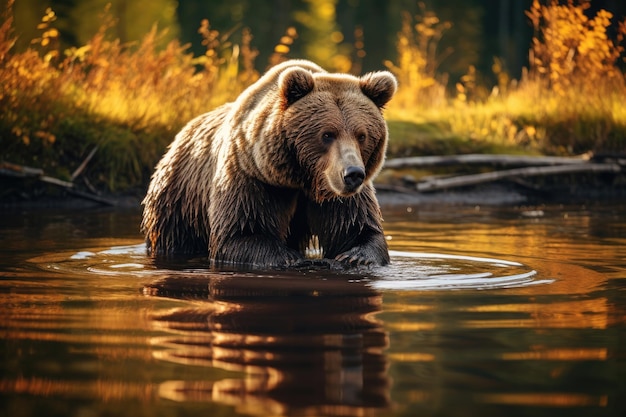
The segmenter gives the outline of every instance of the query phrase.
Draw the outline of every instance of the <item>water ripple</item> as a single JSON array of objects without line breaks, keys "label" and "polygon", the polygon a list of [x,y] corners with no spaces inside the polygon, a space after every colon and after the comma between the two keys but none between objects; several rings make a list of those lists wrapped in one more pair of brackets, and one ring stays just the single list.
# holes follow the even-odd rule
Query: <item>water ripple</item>
[{"label": "water ripple", "polygon": [[[525,287],[553,283],[553,279],[538,279],[537,271],[519,262],[503,259],[450,254],[401,251],[390,251],[392,263],[388,266],[372,268],[359,268],[346,273],[342,272],[311,270],[304,274],[300,271],[289,278],[295,280],[326,280],[340,278],[346,278],[351,281],[365,282],[374,289],[386,291],[435,290],[484,290]],[[82,250],[70,255],[65,261],[56,262],[55,266],[60,269],[69,268],[75,271],[82,269],[86,272],[107,275],[123,275],[158,276],[164,273],[177,273],[165,266],[156,267],[145,254],[144,244],[111,247],[99,250]],[[208,271],[195,265],[182,266],[185,273],[202,273]],[[273,271],[263,271],[263,277],[271,278]],[[285,271],[280,271],[280,276],[285,279]],[[242,276],[249,277],[249,273],[242,272]],[[176,270],[180,271],[181,265],[177,265]],[[212,273],[220,273],[213,269]]]},{"label": "water ripple", "polygon": [[537,271],[520,263],[508,260],[459,255],[431,253],[391,251],[392,262],[385,274],[372,281],[372,287],[381,290],[429,290],[490,289],[513,288],[552,283],[552,279],[536,279]]}]

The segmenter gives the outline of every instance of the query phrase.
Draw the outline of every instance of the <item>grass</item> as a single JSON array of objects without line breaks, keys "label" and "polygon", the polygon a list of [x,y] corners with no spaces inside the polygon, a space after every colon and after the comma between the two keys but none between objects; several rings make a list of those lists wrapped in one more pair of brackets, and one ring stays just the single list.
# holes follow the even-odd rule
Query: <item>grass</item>
[{"label": "grass", "polygon": [[[54,12],[49,9],[38,27],[42,33],[26,51],[16,51],[11,0],[0,21],[0,143],[5,161],[43,168],[49,174],[66,179],[95,146],[99,148],[84,174],[98,189],[114,191],[145,187],[155,164],[180,128],[191,118],[232,99],[259,77],[254,67],[256,54],[250,47],[250,34],[244,30],[241,45],[234,44],[204,21],[199,29],[207,52],[196,57],[174,40],[162,47],[164,33],[153,29],[138,44],[122,44],[111,35],[115,22],[107,12],[103,13],[102,26],[84,46],[60,50]],[[475,69],[471,68],[457,85],[448,87],[446,76],[437,72],[437,43],[450,25],[425,10],[418,16],[405,15],[402,30],[398,35],[398,59],[385,65],[399,78],[400,89],[386,111],[391,135],[389,156],[401,156],[483,152],[487,153],[576,154],[590,151],[623,153],[626,148],[626,81],[618,65],[622,57],[626,23],[620,23],[616,40],[606,36],[611,17],[606,10],[587,18],[588,1],[561,3],[551,0],[544,5],[535,0],[527,14],[535,27],[530,66],[520,80],[510,80],[498,61],[493,62],[498,85],[490,89],[478,83]],[[286,59],[278,45],[272,63]]]},{"label": "grass", "polygon": [[86,173],[96,186],[113,191],[146,184],[155,163],[174,136],[188,120],[234,98],[258,76],[252,67],[253,55],[248,46],[250,37],[244,35],[243,45],[233,45],[204,21],[199,31],[206,47],[206,53],[198,58],[193,56],[175,40],[162,49],[157,47],[162,33],[152,30],[137,45],[123,45],[108,35],[114,23],[109,13],[103,13],[103,25],[86,45],[62,51],[58,49],[58,33],[53,26],[55,14],[49,9],[39,25],[41,37],[34,40],[26,51],[15,53],[10,2],[0,26],[0,141],[5,159],[11,162],[43,168],[47,173],[66,179],[96,145],[98,150]]},{"label": "grass", "polygon": [[[427,126],[425,134],[432,138],[461,139],[460,143],[454,143],[455,152],[466,148],[495,150],[499,148],[550,154],[569,155],[591,151],[624,153],[626,146],[626,80],[618,65],[623,58],[623,41],[626,34],[626,21],[618,22],[618,33],[615,40],[610,39],[607,33],[612,17],[608,11],[600,10],[594,18],[586,17],[585,11],[590,5],[588,1],[560,3],[555,0],[549,0],[545,6],[535,0],[527,13],[534,26],[535,34],[530,52],[531,64],[520,80],[512,80],[503,72],[499,61],[494,61],[494,72],[500,83],[490,91],[477,83],[475,70],[471,67],[451,95],[447,90],[443,79],[437,78],[436,70],[427,63],[438,62],[434,45],[447,27],[430,14],[424,13],[407,22],[407,16],[398,40],[398,57],[405,65],[387,64],[405,86],[399,91],[398,99],[391,102],[388,115],[391,120],[414,121],[419,126]],[[412,138],[400,136],[400,142],[407,140],[411,143]],[[394,143],[395,149],[401,147],[401,143]]]}]

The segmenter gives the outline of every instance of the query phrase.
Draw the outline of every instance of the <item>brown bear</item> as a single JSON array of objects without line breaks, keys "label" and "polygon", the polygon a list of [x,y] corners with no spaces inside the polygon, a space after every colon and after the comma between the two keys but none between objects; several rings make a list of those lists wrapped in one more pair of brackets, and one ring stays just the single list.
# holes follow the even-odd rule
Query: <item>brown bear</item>
[{"label": "brown bear", "polygon": [[383,265],[389,263],[389,255],[381,224],[382,219],[372,182],[383,164],[388,138],[387,127],[381,111],[398,88],[394,76],[386,71],[369,73],[361,77],[327,72],[310,61],[291,60],[273,67],[234,101],[193,119],[177,136],[157,166],[145,198],[142,225],[149,254],[154,257],[193,256],[207,255],[215,265],[229,264],[262,267],[283,267],[307,265],[306,248],[315,241],[323,259],[330,265]]}]

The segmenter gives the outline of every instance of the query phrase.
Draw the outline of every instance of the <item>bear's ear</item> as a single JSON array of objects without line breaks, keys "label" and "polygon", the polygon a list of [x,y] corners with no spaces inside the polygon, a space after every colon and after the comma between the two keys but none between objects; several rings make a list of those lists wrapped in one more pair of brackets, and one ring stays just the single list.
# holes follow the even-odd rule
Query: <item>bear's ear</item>
[{"label": "bear's ear", "polygon": [[279,84],[281,91],[281,96],[283,99],[283,107],[286,108],[305,96],[313,90],[314,86],[314,80],[311,72],[301,68],[296,67],[288,69],[281,74],[279,80]]},{"label": "bear's ear", "polygon": [[380,71],[366,74],[360,78],[360,87],[362,92],[375,103],[377,107],[382,108],[385,106],[395,93],[397,89],[397,82],[395,77],[388,71]]}]

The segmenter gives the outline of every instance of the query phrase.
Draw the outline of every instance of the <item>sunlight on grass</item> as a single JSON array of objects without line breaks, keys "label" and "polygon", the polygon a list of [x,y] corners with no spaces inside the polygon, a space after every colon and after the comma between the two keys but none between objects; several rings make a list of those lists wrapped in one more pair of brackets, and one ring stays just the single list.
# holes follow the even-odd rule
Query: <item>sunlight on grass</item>
[{"label": "sunlight on grass", "polygon": [[[388,113],[390,119],[419,121],[435,123],[450,135],[464,137],[469,141],[486,142],[496,145],[514,146],[556,154],[574,154],[589,151],[606,151],[623,152],[626,145],[626,112],[623,104],[626,100],[626,82],[618,64],[623,54],[622,42],[626,33],[626,22],[619,22],[617,39],[613,41],[606,35],[613,16],[603,9],[593,18],[588,18],[583,11],[589,8],[589,1],[560,3],[550,0],[545,6],[535,0],[527,13],[533,24],[535,35],[530,52],[530,67],[519,80],[511,80],[502,72],[498,60],[494,64],[494,72],[500,83],[487,95],[483,86],[476,85],[474,68],[470,68],[467,75],[455,87],[455,95],[446,94],[431,68],[420,63],[438,61],[431,43],[441,37],[446,27],[427,13],[415,17],[416,25],[406,18],[397,46],[400,63],[406,61],[405,65],[388,65],[401,82],[397,100],[391,101]],[[424,25],[424,21],[432,23],[430,27]]]},{"label": "sunlight on grass", "polygon": [[[4,160],[43,168],[46,172],[66,179],[94,147],[99,147],[85,174],[99,187],[111,190],[145,186],[157,160],[182,126],[192,118],[231,100],[260,76],[255,69],[256,52],[250,47],[251,34],[244,28],[238,45],[203,21],[199,30],[206,53],[196,57],[177,41],[164,42],[167,33],[154,27],[138,42],[124,45],[112,35],[116,22],[106,9],[101,16],[101,26],[85,45],[61,50],[54,10],[48,9],[37,29],[41,32],[25,51],[16,51],[11,0],[0,21],[0,140]],[[544,5],[535,0],[527,13],[535,32],[530,51],[530,66],[519,80],[511,80],[496,58],[492,67],[498,82],[492,89],[478,83],[476,69],[471,66],[457,84],[449,87],[447,76],[440,74],[436,65],[450,51],[438,51],[438,43],[450,25],[423,8],[418,16],[404,15],[397,43],[397,60],[384,63],[399,79],[399,90],[386,111],[391,133],[390,157],[442,153],[495,152],[573,154],[588,152],[623,152],[626,147],[626,82],[618,64],[623,58],[626,22],[618,22],[616,39],[612,40],[606,32],[614,17],[604,9],[588,17],[589,1],[561,3],[551,0]],[[272,65],[284,60],[298,34],[290,26],[269,60]],[[362,38],[354,48],[363,53]]]},{"label": "sunlight on grass", "polygon": [[72,171],[93,147],[97,145],[98,182],[110,189],[122,188],[143,183],[165,147],[188,120],[234,98],[258,76],[253,66],[254,54],[249,47],[250,35],[244,32],[242,45],[231,44],[225,36],[210,28],[209,22],[205,20],[199,30],[206,48],[204,56],[196,57],[186,51],[188,47],[171,40],[164,48],[157,47],[163,34],[154,27],[138,44],[123,45],[108,34],[116,23],[107,10],[102,15],[102,25],[86,45],[65,50],[59,48],[58,32],[53,26],[56,16],[49,8],[38,27],[42,36],[34,40],[25,52],[13,52],[12,14],[10,2],[0,29],[0,77],[3,87],[0,93],[0,135],[5,146],[4,158],[17,163],[34,164],[58,175]]}]

